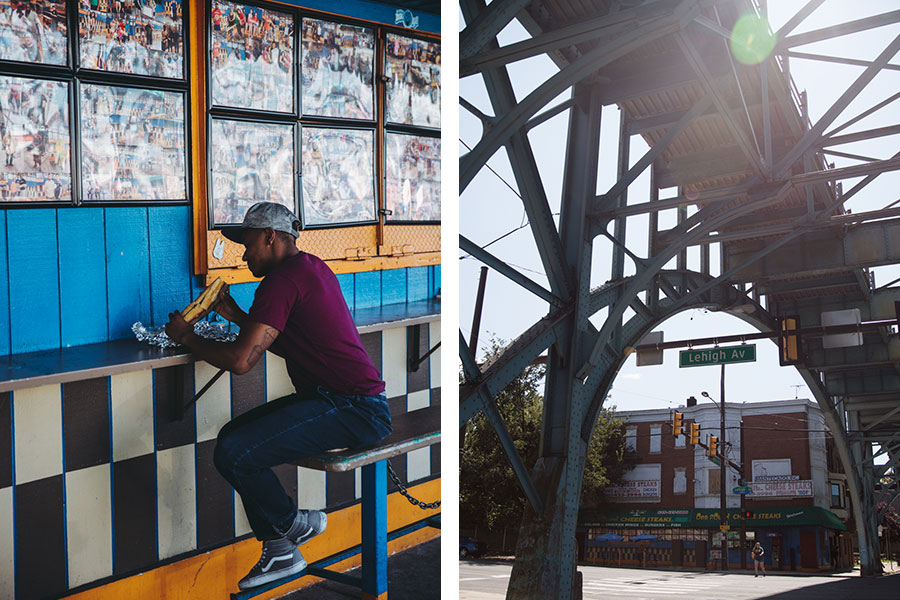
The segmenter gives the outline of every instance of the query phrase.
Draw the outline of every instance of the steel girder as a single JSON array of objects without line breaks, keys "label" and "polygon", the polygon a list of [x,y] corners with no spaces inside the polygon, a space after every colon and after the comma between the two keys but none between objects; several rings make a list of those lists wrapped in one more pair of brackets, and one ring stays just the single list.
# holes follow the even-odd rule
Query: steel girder
[{"label": "steel girder", "polygon": [[682,0],[674,12],[657,5],[666,3],[655,3],[660,13],[668,15],[651,20],[641,26],[628,30],[610,41],[599,45],[554,75],[539,86],[511,110],[497,119],[474,148],[460,158],[460,193],[464,190],[486,162],[514,132],[518,130],[545,105],[574,84],[587,78],[605,65],[652,41],[676,32],[687,22],[693,19],[699,11],[699,4],[690,0]]},{"label": "steel girder", "polygon": [[[883,170],[900,166],[887,161],[835,170],[791,174],[795,163],[809,152],[850,140],[822,137],[825,130],[900,47],[898,36],[813,126],[800,132],[788,118],[795,142],[781,155],[772,157],[768,94],[762,108],[766,120],[762,157],[737,120],[725,121],[756,176],[731,188],[704,191],[700,210],[657,238],[647,258],[641,258],[623,244],[624,226],[611,235],[604,230],[608,222],[647,212],[653,223],[656,211],[698,203],[696,195],[629,206],[620,199],[637,174],[657,159],[676,133],[653,143],[639,170],[619,171],[619,181],[605,194],[593,198],[599,105],[653,89],[667,89],[701,78],[715,113],[730,118],[730,100],[717,95],[717,86],[728,75],[726,63],[696,51],[690,38],[681,42],[689,64],[660,83],[637,68],[632,89],[606,76],[615,70],[614,59],[670,35],[679,37],[705,6],[732,3],[682,0],[673,10],[671,3],[655,2],[642,7],[649,17],[628,32],[597,22],[540,30],[530,8],[518,15],[535,38],[500,50],[493,41],[467,51],[467,68],[483,74],[496,117],[475,113],[486,126],[480,142],[459,160],[461,193],[495,150],[505,145],[521,191],[524,183],[539,191],[522,197],[534,210],[546,202],[528,142],[526,132],[531,127],[566,109],[570,115],[563,209],[558,237],[549,218],[532,231],[551,283],[549,291],[524,280],[499,258],[482,251],[481,257],[552,304],[549,316],[531,328],[481,371],[466,369],[467,381],[460,387],[463,422],[535,357],[549,347],[541,457],[531,476],[545,510],[527,509],[508,597],[570,598],[572,594],[572,537],[585,450],[595,419],[626,346],[667,316],[694,306],[753,306],[752,301],[733,287],[735,274],[803,235],[824,227],[834,210]],[[800,227],[738,259],[717,278],[695,273],[662,273],[663,266],[690,245],[714,242],[710,235],[766,207],[782,204],[794,188],[811,185],[826,195],[819,210]],[[822,409],[848,474],[848,484],[859,529],[864,573],[874,572],[877,549],[870,521],[871,474],[858,467],[876,436],[884,436],[895,415],[870,420],[862,413],[863,426],[875,425],[850,448],[846,428],[821,377],[830,364],[827,357],[800,370]],[[626,254],[634,260],[637,274],[586,294],[592,238],[602,232],[616,244],[618,261]],[[503,64],[539,53],[548,53],[561,69],[519,102],[515,101]],[[487,14],[482,0],[461,0],[466,23],[490,29],[505,18]],[[709,106],[695,104],[660,120],[668,133],[709,112]],[[813,0],[778,33],[782,50],[808,42],[801,36],[788,37],[789,32],[821,3]],[[823,183],[856,175],[868,175],[847,194],[832,199]],[[540,113],[550,100],[574,85],[574,99]],[[604,307],[609,313],[600,331],[594,331],[586,317]],[[562,47],[585,38],[590,29],[597,44],[581,44],[577,50]],[[753,314],[765,326],[771,325],[771,317],[756,304]],[[782,88],[777,103],[791,107],[789,92]],[[638,315],[622,325],[623,314],[631,307]],[[762,86],[769,85],[766,66],[761,67]],[[874,19],[854,26],[861,28],[875,26]],[[817,168],[810,161],[802,161],[806,171]],[[885,363],[890,364],[893,353],[889,343]],[[868,132],[869,136],[887,134],[886,130]],[[848,412],[859,422],[860,411]],[[646,304],[637,296],[648,292]]]}]

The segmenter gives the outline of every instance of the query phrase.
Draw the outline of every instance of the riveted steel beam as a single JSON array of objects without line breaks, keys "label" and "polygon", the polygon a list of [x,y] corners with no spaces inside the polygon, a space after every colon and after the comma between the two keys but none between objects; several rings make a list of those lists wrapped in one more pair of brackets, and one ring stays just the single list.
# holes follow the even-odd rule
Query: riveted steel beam
[{"label": "riveted steel beam", "polygon": [[[497,408],[493,395],[489,395],[482,389],[479,394],[482,405],[481,409],[494,429],[528,499],[534,509],[538,512],[542,511],[542,503],[529,474],[517,450],[510,434]],[[473,356],[460,330],[459,335],[459,354],[463,367],[467,379],[479,379],[480,372]]]},{"label": "riveted steel beam", "polygon": [[612,38],[653,19],[670,16],[673,11],[663,3],[655,3],[583,21],[555,30],[546,31],[523,41],[488,50],[476,55],[461,56],[460,65],[460,77],[465,77],[482,71],[565,47],[588,42],[609,42]]},{"label": "riveted steel beam", "polygon": [[467,25],[459,34],[460,60],[471,57],[495,39],[497,35],[504,29],[521,10],[531,4],[532,0],[505,0],[501,2],[492,2],[471,19],[466,19]]},{"label": "riveted steel beam", "polygon": [[563,305],[564,301],[553,293],[532,280],[489,252],[485,250],[464,236],[459,235],[459,248],[468,253],[538,297],[557,307]]},{"label": "riveted steel beam", "polygon": [[860,75],[810,129],[803,136],[794,146],[776,165],[774,171],[776,178],[782,178],[796,161],[817,142],[825,130],[837,117],[859,94],[881,70],[884,65],[900,50],[900,35],[898,35]]},{"label": "riveted steel beam", "polygon": [[776,52],[794,47],[808,44],[884,26],[900,22],[900,9],[877,15],[843,23],[833,26],[786,37],[778,41]]},{"label": "riveted steel beam", "polygon": [[494,126],[486,132],[473,150],[460,158],[460,191],[464,190],[485,163],[513,133],[519,129],[544,106],[573,84],[588,77],[604,66],[642,46],[678,31],[685,21],[693,20],[700,6],[689,0],[681,1],[672,16],[653,20],[622,34],[613,41],[600,44],[545,81],[508,112],[498,118]]},{"label": "riveted steel beam", "polygon": [[[564,263],[563,254],[556,225],[547,200],[546,194],[526,131],[522,129],[514,133],[506,143],[507,153],[536,245],[552,292],[560,297],[568,297],[572,286]],[[495,115],[503,115],[510,111],[517,103],[509,76],[504,69],[490,69],[483,73],[484,81]],[[484,0],[462,0],[461,7],[464,17],[468,19],[484,6]],[[487,46],[496,48],[496,42],[492,41]]]}]

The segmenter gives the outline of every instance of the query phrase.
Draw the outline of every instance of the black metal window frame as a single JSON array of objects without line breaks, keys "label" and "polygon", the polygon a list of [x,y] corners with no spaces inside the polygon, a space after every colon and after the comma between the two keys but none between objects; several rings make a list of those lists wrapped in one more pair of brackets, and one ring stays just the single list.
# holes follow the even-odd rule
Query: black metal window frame
[{"label": "black metal window frame", "polygon": [[[388,122],[382,113],[381,117],[385,134],[389,133],[410,135],[434,138],[440,140],[441,136],[441,128],[435,128],[423,126]],[[382,64],[382,76],[384,69],[383,64],[386,51],[386,39],[389,32],[403,37],[435,43],[440,46],[440,42],[436,40],[412,33],[408,30],[397,30],[393,28],[383,28],[380,37]],[[410,224],[414,225],[439,224],[441,220],[394,220],[387,214],[383,213],[386,224],[395,225],[401,225]],[[382,150],[382,173],[386,180],[386,150]],[[383,90],[384,99],[382,103],[382,107],[386,106],[386,89]],[[381,145],[386,148],[386,138]],[[386,210],[386,202],[382,207],[382,211]]]},{"label": "black metal window frame", "polygon": [[[361,20],[263,0],[219,0],[224,3],[248,6],[290,15],[294,17],[293,40],[293,112],[273,111],[216,105],[212,101],[212,84],[211,53],[213,28],[212,9],[216,0],[205,0],[204,37],[206,45],[206,118],[207,150],[205,174],[208,182],[212,181],[212,148],[211,127],[213,119],[240,120],[248,122],[294,124],[294,212],[300,218],[302,230],[329,229],[386,224],[411,224],[420,225],[439,224],[441,221],[393,221],[387,218],[383,194],[385,170],[385,133],[401,133],[440,139],[441,129],[389,123],[384,118],[385,89],[378,81],[384,76],[385,39],[388,33],[439,44],[440,40],[405,29]],[[375,41],[373,73],[373,102],[374,120],[304,115],[302,104],[302,24],[304,18],[363,28],[371,30]],[[306,222],[303,208],[302,131],[304,127],[338,130],[364,130],[373,132],[373,181],[375,218],[370,220],[329,224],[310,224]],[[223,229],[238,224],[215,223],[213,195],[213,185],[207,185],[207,229]]]},{"label": "black metal window frame", "polygon": [[[0,76],[37,80],[63,82],[68,84],[70,166],[72,198],[68,201],[49,200],[45,201],[0,201],[0,208],[63,208],[85,206],[123,207],[134,206],[160,206],[189,205],[192,197],[191,156],[190,65],[190,53],[188,31],[190,2],[182,0],[182,79],[177,79],[82,68],[80,64],[79,15],[79,0],[66,0],[66,17],[67,59],[65,65],[57,65],[6,60],[0,59]],[[83,179],[81,155],[82,137],[80,101],[80,88],[81,84],[181,93],[183,98],[184,114],[184,135],[185,199],[83,200]]]}]

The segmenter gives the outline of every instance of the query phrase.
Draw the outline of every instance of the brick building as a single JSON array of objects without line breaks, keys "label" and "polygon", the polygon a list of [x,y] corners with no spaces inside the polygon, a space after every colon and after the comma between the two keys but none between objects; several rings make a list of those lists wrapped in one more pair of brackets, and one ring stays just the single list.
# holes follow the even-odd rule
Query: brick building
[{"label": "brick building", "polygon": [[[767,569],[815,571],[849,566],[853,550],[845,478],[827,433],[822,413],[814,402],[798,400],[726,404],[725,439],[718,442],[720,454],[744,470],[743,480],[734,468],[726,468],[727,533],[720,533],[720,467],[710,460],[705,449],[687,443],[687,436],[672,436],[672,409],[658,409],[617,412],[626,422],[626,444],[635,452],[623,486],[607,489],[604,498],[586,499],[581,512],[578,539],[582,560],[598,564],[721,568],[721,535],[727,535],[729,568],[753,566],[748,552],[756,540],[764,546]],[[690,404],[677,410],[683,413],[685,433],[693,422],[700,424],[700,441],[720,434],[720,411],[713,403]],[[751,489],[751,493],[737,493],[741,487]]]}]

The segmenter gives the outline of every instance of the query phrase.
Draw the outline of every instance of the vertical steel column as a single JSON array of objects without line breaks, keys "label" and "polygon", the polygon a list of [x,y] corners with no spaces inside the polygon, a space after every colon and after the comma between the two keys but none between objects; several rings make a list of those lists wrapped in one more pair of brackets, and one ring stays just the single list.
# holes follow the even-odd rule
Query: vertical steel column
[{"label": "vertical steel column", "polygon": [[[617,179],[621,181],[629,169],[630,137],[627,131],[626,112],[620,109],[617,169]],[[611,274],[611,280],[615,281],[624,277],[624,268],[625,254],[623,248],[614,244]],[[624,246],[626,242],[625,236],[626,232],[626,217],[620,217],[614,221],[613,237]],[[612,203],[617,208],[627,207],[627,186]]]},{"label": "vertical steel column", "polygon": [[599,154],[601,104],[597,88],[584,84],[577,84],[573,94],[575,101],[570,113],[560,220],[560,234],[567,266],[575,285],[574,296],[568,300],[575,304],[574,314],[568,318],[564,333],[558,337],[560,344],[550,349],[545,390],[541,445],[533,477],[543,501],[543,512],[538,514],[526,506],[507,595],[507,599],[526,600],[537,598],[552,600],[570,600],[580,594],[580,590],[574,590],[576,557],[575,530],[587,444],[582,440],[580,426],[591,399],[585,397],[583,382],[575,377],[592,345],[589,338],[592,330],[589,320],[591,246],[585,214],[588,201],[595,195]]},{"label": "vertical steel column", "polygon": [[[845,461],[844,464],[853,465],[852,473],[848,473],[848,488],[851,493],[851,500],[854,504],[854,515],[857,525],[857,532],[860,555],[860,575],[865,576],[870,576],[881,572],[881,567],[874,507],[874,483],[868,475],[872,474],[866,472],[864,464],[866,460],[868,443],[857,436],[850,444],[850,450],[852,454],[852,461]],[[847,426],[849,430],[860,430],[859,417],[857,411],[848,412]],[[840,445],[835,446],[840,450]]]},{"label": "vertical steel column", "polygon": [[[652,257],[655,253],[656,240],[659,232],[659,215],[658,211],[652,211],[649,213],[648,226],[648,247],[647,256]],[[650,164],[650,185],[649,202],[659,202],[659,190],[657,182],[657,170],[660,164],[659,159]],[[658,279],[654,278],[653,282],[648,289],[646,303],[651,311],[655,313],[658,307],[659,299],[659,290]]]},{"label": "vertical steel column", "polygon": [[386,460],[381,460],[362,467],[362,540],[361,552],[362,566],[362,600],[387,600],[387,477]]}]

